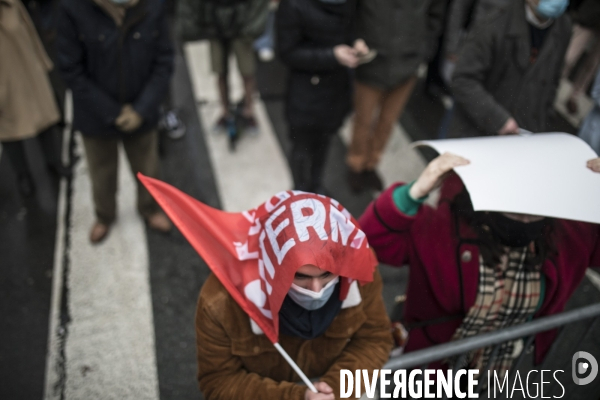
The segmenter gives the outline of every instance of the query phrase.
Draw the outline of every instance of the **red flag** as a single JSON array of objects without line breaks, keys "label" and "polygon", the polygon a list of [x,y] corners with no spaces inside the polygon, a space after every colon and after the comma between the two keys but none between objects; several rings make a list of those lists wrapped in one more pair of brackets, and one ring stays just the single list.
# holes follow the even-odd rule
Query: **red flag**
[{"label": "red flag", "polygon": [[356,221],[337,201],[325,196],[295,191],[280,192],[255,209],[239,213],[230,213],[215,209],[204,204],[163,182],[138,173],[138,177],[239,305],[258,325],[274,344],[278,341],[278,313],[297,271],[301,266],[310,264],[340,276],[342,284],[340,296],[344,300],[352,281],[371,282],[377,261]]}]

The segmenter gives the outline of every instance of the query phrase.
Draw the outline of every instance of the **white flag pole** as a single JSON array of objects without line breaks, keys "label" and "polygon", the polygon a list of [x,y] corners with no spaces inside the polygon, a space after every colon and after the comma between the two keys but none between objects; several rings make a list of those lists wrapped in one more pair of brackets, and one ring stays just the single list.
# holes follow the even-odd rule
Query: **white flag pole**
[{"label": "white flag pole", "polygon": [[315,393],[319,393],[316,388],[290,356],[287,353],[278,343],[274,343],[274,346],[283,357],[299,376],[309,389]]}]

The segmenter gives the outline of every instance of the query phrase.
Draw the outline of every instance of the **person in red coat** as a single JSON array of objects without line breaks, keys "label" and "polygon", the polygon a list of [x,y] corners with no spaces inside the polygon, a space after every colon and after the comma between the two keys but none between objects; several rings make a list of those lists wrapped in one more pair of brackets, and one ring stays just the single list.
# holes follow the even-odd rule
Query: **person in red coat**
[{"label": "person in red coat", "polygon": [[[407,352],[523,323],[529,320],[563,311],[566,303],[583,278],[587,267],[600,265],[600,227],[594,224],[529,215],[492,212],[474,212],[468,193],[457,175],[451,172],[453,168],[468,164],[468,160],[446,152],[432,161],[416,181],[408,185],[401,183],[394,184],[371,203],[359,221],[380,262],[396,266],[409,265],[410,271],[403,321],[407,326],[413,325],[405,348]],[[481,368],[489,363],[492,368],[505,373],[524,346],[521,340],[505,343],[500,347],[497,356],[490,361],[491,348],[475,351],[468,355],[466,364],[454,367]],[[556,336],[556,331],[538,333],[535,339],[535,363],[541,363]],[[444,180],[437,208],[421,204],[432,190]],[[588,168],[600,173],[600,158],[588,162]],[[454,359],[444,361],[453,364]]]}]

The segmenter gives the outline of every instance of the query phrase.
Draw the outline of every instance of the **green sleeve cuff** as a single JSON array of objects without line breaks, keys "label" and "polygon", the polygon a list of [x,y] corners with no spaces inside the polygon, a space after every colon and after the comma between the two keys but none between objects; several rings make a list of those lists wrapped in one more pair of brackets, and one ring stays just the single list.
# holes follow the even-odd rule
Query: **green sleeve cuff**
[{"label": "green sleeve cuff", "polygon": [[416,200],[411,197],[409,193],[410,189],[414,183],[414,181],[409,184],[400,186],[394,189],[392,196],[395,204],[399,211],[400,211],[406,215],[411,216],[416,215],[422,203],[426,200],[428,196],[425,196],[421,198]]}]

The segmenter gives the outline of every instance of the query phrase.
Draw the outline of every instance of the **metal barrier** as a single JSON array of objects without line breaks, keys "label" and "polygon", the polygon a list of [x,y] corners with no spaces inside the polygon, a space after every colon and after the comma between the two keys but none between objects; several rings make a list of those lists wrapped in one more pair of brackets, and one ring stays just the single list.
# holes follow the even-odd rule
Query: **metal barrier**
[{"label": "metal barrier", "polygon": [[[524,338],[525,345],[519,358],[514,362],[509,374],[518,369],[526,350],[533,341],[535,334],[553,329],[584,320],[594,318],[594,320],[586,333],[586,337],[600,316],[600,303],[598,303],[577,309],[537,319],[533,321],[491,332],[451,342],[412,352],[390,359],[383,368],[392,370],[422,368],[432,362],[455,356],[460,356],[456,364],[463,365],[469,351],[485,347],[494,346],[489,360],[479,376],[484,376],[493,362],[499,348],[500,344],[512,340]],[[553,353],[554,345],[547,354]]]},{"label": "metal barrier", "polygon": [[390,359],[384,368],[393,370],[402,369],[408,369],[428,364],[431,362],[458,355],[477,349],[500,344],[504,342],[525,337],[556,328],[567,324],[576,322],[587,319],[600,317],[600,303],[561,313],[540,318],[533,321],[492,332],[471,337],[404,354],[398,357]]}]

